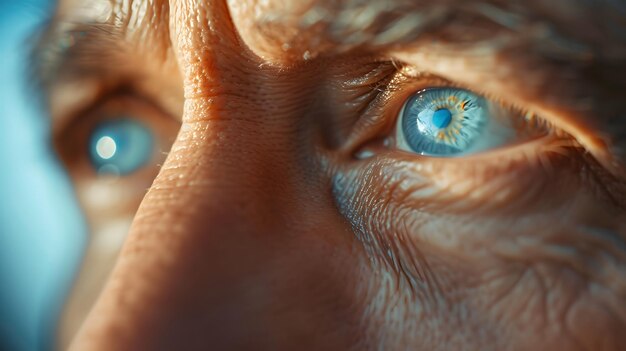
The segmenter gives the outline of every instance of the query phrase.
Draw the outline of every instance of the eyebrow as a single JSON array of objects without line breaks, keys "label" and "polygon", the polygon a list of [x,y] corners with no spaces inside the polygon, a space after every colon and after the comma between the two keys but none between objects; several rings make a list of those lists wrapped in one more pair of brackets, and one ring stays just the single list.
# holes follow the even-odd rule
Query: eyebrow
[{"label": "eyebrow", "polygon": [[[305,13],[289,13],[287,9],[278,9],[257,19],[257,25],[265,33],[271,33],[263,28],[284,24],[295,24],[303,33],[316,26],[325,26],[324,34],[333,42],[335,50],[343,52],[365,46],[376,48],[405,45],[410,45],[423,37],[449,42],[497,46],[499,42],[512,43],[519,39],[533,44],[546,55],[565,57],[570,60],[587,60],[592,56],[597,56],[608,55],[614,58],[626,59],[626,28],[619,22],[626,20],[626,6],[610,0],[594,1],[594,12],[613,14],[609,16],[601,16],[605,23],[604,27],[614,30],[595,31],[593,43],[562,34],[556,29],[549,17],[558,17],[558,13],[550,12],[539,15],[540,10],[528,2],[512,4],[500,1],[468,0],[413,0],[367,1],[349,0],[341,2],[315,0]],[[68,22],[59,17],[52,21],[34,55],[39,78],[46,84],[60,67],[74,67],[75,73],[80,67],[99,68],[97,63],[105,61],[102,54],[110,55],[121,50],[120,44],[127,40],[124,35],[128,28],[141,27],[144,22],[152,23],[150,18],[169,11],[168,1],[107,0],[85,0],[82,10],[100,4],[92,17],[102,16],[103,3],[109,4],[109,21],[104,23]],[[579,11],[586,2],[582,0],[563,0],[572,12]],[[169,26],[159,26],[160,31],[169,31]],[[165,33],[167,40],[169,46],[169,33]],[[293,15],[299,18],[293,23]]]},{"label": "eyebrow", "polygon": [[[592,27],[579,38],[574,38],[567,33],[568,26],[551,20],[560,14],[523,3],[512,4],[500,1],[418,0],[373,1],[365,2],[354,0],[343,2],[319,0],[302,13],[281,12],[289,9],[280,9],[256,19],[261,33],[270,35],[268,28],[284,25],[297,26],[299,35],[313,28],[324,28],[323,33],[333,42],[335,50],[344,52],[365,47],[376,50],[410,46],[420,40],[438,40],[453,45],[497,44],[499,35],[504,35],[506,45],[515,45],[515,38],[535,44],[538,53],[546,57],[569,63],[580,61],[584,63],[594,58],[596,67],[602,67],[606,61],[613,67],[626,67],[626,28],[618,21],[626,19],[626,6],[607,0],[595,1],[593,11],[583,18],[575,18],[582,27]],[[45,86],[59,77],[90,75],[103,75],[120,70],[120,66],[110,67],[111,62],[123,62],[124,51],[129,45],[141,45],[128,38],[128,29],[151,31],[147,34],[160,36],[164,44],[169,46],[169,28],[167,24],[156,28],[142,25],[151,22],[155,11],[169,11],[167,1],[150,3],[160,7],[156,9],[144,9],[140,11],[136,1],[113,0],[113,20],[106,23],[69,22],[58,19],[51,23],[50,30],[38,52],[41,82]],[[625,127],[623,119],[613,118],[608,123],[616,127],[611,135],[626,149]],[[599,89],[590,93],[597,103],[615,99],[616,93],[598,98],[602,94]],[[573,14],[585,6],[584,0],[562,0],[572,7]],[[619,110],[625,103],[612,100],[612,110]],[[597,17],[606,21],[600,27]],[[626,160],[626,154],[619,157]]]},{"label": "eyebrow", "polygon": [[[559,50],[559,55],[574,59],[593,54],[601,56],[610,48],[613,56],[626,57],[626,47],[624,43],[626,32],[623,24],[626,17],[626,5],[619,6],[616,1],[600,0],[590,4],[582,0],[563,0],[552,6],[530,1],[511,2],[476,0],[421,0],[372,1],[364,5],[361,1],[351,0],[346,2],[325,2],[321,4],[335,6],[332,10],[319,4],[312,7],[302,17],[300,24],[304,29],[317,25],[324,25],[333,41],[352,47],[365,44],[377,46],[410,44],[423,36],[436,33],[428,38],[453,43],[496,43],[499,35],[506,34],[506,40],[524,40],[537,46],[537,50],[545,51],[548,56]],[[573,36],[569,30],[573,25],[586,29]],[[482,26],[490,29],[480,31]]]}]

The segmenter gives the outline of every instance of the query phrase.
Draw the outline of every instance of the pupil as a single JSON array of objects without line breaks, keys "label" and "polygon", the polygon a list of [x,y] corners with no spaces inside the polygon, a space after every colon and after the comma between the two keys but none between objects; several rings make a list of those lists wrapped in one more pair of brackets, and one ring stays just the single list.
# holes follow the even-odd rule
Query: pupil
[{"label": "pupil", "polygon": [[452,117],[452,116],[451,112],[447,109],[443,108],[436,111],[435,112],[432,119],[432,123],[438,128],[440,129],[445,128],[450,124]]}]

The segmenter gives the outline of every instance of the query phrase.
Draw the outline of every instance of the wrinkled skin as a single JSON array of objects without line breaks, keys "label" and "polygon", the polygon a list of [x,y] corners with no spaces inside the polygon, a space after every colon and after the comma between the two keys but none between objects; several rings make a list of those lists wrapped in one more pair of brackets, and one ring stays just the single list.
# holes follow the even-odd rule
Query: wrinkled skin
[{"label": "wrinkled skin", "polygon": [[[626,192],[624,167],[626,79],[622,56],[624,28],[598,25],[625,12],[598,5],[591,11],[578,6],[579,1],[557,1],[550,5],[564,10],[551,12],[539,2],[524,2],[543,20],[582,44],[590,43],[595,59],[580,62],[578,46],[539,45],[536,36],[509,40],[501,47],[488,41],[497,35],[494,22],[443,21],[426,26],[408,40],[391,42],[389,35],[368,41],[405,15],[427,14],[433,4],[470,15],[479,2],[458,6],[448,2],[421,0],[404,2],[407,7],[372,24],[339,18],[353,5],[349,1],[153,0],[134,7],[113,2],[114,18],[126,24],[118,40],[124,44],[110,59],[108,78],[125,75],[134,89],[156,101],[175,119],[157,127],[174,141],[165,161],[126,180],[107,182],[96,178],[67,155],[77,146],[58,136],[53,140],[74,182],[92,229],[92,240],[60,324],[60,345],[75,350],[218,350],[227,349],[318,350],[621,350],[626,343]],[[404,100],[422,87],[446,85],[443,80],[537,112],[571,137],[570,143],[542,139],[469,157],[431,158],[396,149],[391,141],[396,116]],[[67,79],[51,83],[52,116],[65,114],[78,91]],[[102,248],[113,232],[126,233],[125,222],[133,224],[118,257],[122,237]],[[67,16],[85,0],[60,2],[58,17]],[[461,35],[468,26],[485,29],[474,37]],[[311,20],[317,6],[330,10]],[[383,80],[395,89],[376,89]]]}]

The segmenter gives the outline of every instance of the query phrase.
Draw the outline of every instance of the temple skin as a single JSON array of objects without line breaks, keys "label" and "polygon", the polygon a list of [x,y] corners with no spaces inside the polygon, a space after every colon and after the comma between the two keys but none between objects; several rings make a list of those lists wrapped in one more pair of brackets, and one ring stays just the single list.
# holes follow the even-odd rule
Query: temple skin
[{"label": "temple skin", "polygon": [[[82,23],[106,22],[108,43],[91,47],[107,55],[105,74],[65,74],[83,61],[62,62],[47,86],[56,136],[55,146],[64,161],[92,227],[92,242],[60,323],[60,348],[75,350],[203,350],[208,349],[347,350],[619,350],[626,341],[626,177],[624,171],[625,90],[623,4],[598,2],[591,10],[584,1],[560,0],[547,9],[541,2],[463,1],[266,1],[108,1],[107,16],[80,13]],[[466,158],[429,158],[398,150],[390,140],[397,113],[405,99],[423,87],[453,85],[473,89],[486,96],[534,111],[572,138],[566,140],[540,139]],[[157,127],[174,141],[161,167],[148,168],[131,180],[103,184],[73,162],[61,124],[78,103],[95,100],[118,79],[139,95],[146,95],[176,120]],[[70,0],[60,2],[56,19],[59,23],[97,2]],[[116,189],[126,200],[121,204],[93,194],[95,188]],[[105,254],[99,255],[99,243],[113,232],[123,233]],[[124,223],[132,223],[119,256],[117,250],[127,229]]]}]

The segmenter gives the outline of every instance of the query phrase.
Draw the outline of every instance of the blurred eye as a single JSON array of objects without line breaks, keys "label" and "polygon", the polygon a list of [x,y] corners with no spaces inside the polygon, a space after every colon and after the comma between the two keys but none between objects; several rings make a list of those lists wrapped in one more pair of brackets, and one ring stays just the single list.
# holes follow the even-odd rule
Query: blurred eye
[{"label": "blurred eye", "polygon": [[546,130],[543,126],[537,125],[530,115],[520,116],[484,98],[466,90],[454,88],[431,88],[420,91],[409,98],[402,109],[398,118],[397,137],[398,147],[407,151],[411,151],[422,155],[438,157],[464,156],[500,147],[515,142],[523,133],[527,136],[538,136],[546,134]]},{"label": "blurred eye", "polygon": [[114,93],[99,99],[89,108],[74,116],[61,128],[55,133],[55,144],[58,154],[77,183],[104,180],[108,182],[116,178],[142,190],[151,182],[158,171],[158,164],[163,161],[164,155],[171,146],[179,126],[178,122],[149,100],[129,93]]},{"label": "blurred eye", "polygon": [[150,161],[154,152],[154,138],[150,129],[145,125],[139,121],[128,118],[119,118],[101,122],[95,127],[90,136],[88,145],[91,164],[98,173],[105,174],[127,175],[135,171]]}]

